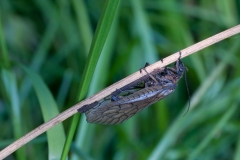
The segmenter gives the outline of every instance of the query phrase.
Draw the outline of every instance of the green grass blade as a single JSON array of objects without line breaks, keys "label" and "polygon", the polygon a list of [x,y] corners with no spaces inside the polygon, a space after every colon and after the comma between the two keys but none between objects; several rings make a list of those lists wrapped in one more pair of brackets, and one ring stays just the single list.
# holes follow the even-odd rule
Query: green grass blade
[{"label": "green grass blade", "polygon": [[109,32],[112,24],[115,17],[120,0],[110,1],[112,0],[107,0],[105,3],[105,7],[104,7],[102,15],[100,18],[96,31],[95,35],[94,35],[90,50],[86,64],[86,66],[83,73],[83,77],[80,86],[79,94],[78,99],[81,100],[86,96],[92,77],[100,55],[103,47],[107,38]]},{"label": "green grass blade", "polygon": [[[81,80],[79,92],[78,96],[78,100],[82,100],[86,95],[93,75],[96,65],[107,37],[116,14],[119,3],[120,0],[112,1],[113,0],[108,0],[105,2],[105,6],[104,8],[97,27],[90,50],[86,64],[86,66],[83,73],[83,77]],[[68,151],[70,147],[71,142],[77,126],[78,121],[79,123],[80,114],[75,114],[77,115],[74,115],[73,119],[68,136],[66,141],[61,159],[64,160],[66,159]]]},{"label": "green grass blade", "polygon": [[234,156],[234,160],[239,160],[240,158],[240,135],[238,135],[237,149],[236,150]]},{"label": "green grass blade", "polygon": [[237,108],[237,106],[235,103],[233,106],[228,109],[228,110],[219,121],[212,130],[201,142],[196,148],[194,148],[193,152],[191,152],[188,158],[189,160],[193,160],[197,159],[197,158],[199,154],[210,142],[215,136],[217,133],[218,132],[223,128],[231,117],[235,112]]},{"label": "green grass blade", "polygon": [[[15,139],[17,139],[21,137],[23,135],[22,126],[21,110],[20,106],[18,90],[17,85],[16,79],[15,75],[11,72],[7,70],[3,69],[1,74],[3,83],[5,88],[5,91],[9,100],[11,108],[11,116],[13,128],[13,134]],[[22,160],[26,159],[26,156],[23,147],[16,152],[18,160]]]},{"label": "green grass blade", "polygon": [[84,1],[82,0],[72,0],[72,4],[76,13],[78,26],[80,34],[83,42],[83,46],[86,54],[86,56],[89,51],[89,50],[91,43],[93,35],[92,34],[90,22],[89,16],[87,14],[87,9]]},{"label": "green grass blade", "polygon": [[59,91],[56,99],[57,103],[58,105],[59,103],[59,110],[61,110],[65,101],[66,101],[67,95],[70,85],[72,81],[73,73],[68,70],[67,69],[64,73],[60,88],[59,87]]},{"label": "green grass blade", "polygon": [[153,64],[158,59],[157,56],[157,52],[155,47],[152,42],[152,36],[151,38],[152,33],[151,28],[145,13],[144,12],[143,5],[141,2],[141,0],[133,0],[131,1],[132,3],[133,11],[134,13],[135,23],[133,23],[133,29],[138,32],[136,33],[137,35],[140,39],[141,43],[138,47],[141,48],[139,53],[137,54],[143,54],[144,57],[141,59]]},{"label": "green grass blade", "polygon": [[10,64],[8,56],[6,44],[3,32],[2,20],[1,15],[2,15],[1,12],[1,7],[0,9],[0,42],[1,50],[2,54],[1,54],[2,56],[0,58],[2,62],[2,64],[0,64],[1,65],[7,68],[10,67]]},{"label": "green grass blade", "polygon": [[[58,108],[56,102],[53,97],[51,93],[42,79],[39,75],[30,70],[25,67],[24,68],[32,83],[38,99],[40,104],[41,109],[44,121],[46,122],[48,121],[59,114]],[[49,158],[50,160],[55,159],[60,159],[65,139],[65,135],[64,130],[62,124],[60,124],[47,131]]]}]

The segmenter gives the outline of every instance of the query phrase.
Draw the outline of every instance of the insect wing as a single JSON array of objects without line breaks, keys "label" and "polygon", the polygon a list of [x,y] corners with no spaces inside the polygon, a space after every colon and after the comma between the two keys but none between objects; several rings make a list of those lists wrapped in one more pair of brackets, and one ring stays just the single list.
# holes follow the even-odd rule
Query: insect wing
[{"label": "insect wing", "polygon": [[172,84],[170,84],[166,86],[155,86],[143,89],[136,92],[119,100],[113,102],[111,101],[100,103],[85,113],[87,118],[88,123],[109,124],[118,124],[128,119],[143,109],[152,104],[164,98],[170,94],[175,90],[176,86],[177,85],[170,83]]}]

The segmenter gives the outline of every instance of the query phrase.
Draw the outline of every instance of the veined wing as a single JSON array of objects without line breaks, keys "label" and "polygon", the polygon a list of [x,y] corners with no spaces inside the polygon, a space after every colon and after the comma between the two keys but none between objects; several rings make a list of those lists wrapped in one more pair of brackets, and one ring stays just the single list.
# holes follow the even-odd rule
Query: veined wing
[{"label": "veined wing", "polygon": [[175,90],[176,86],[175,84],[171,83],[170,83],[164,86],[154,86],[147,88],[145,88],[134,93],[119,100],[115,101],[109,101],[97,104],[97,105],[85,113],[87,118],[88,123],[109,124],[118,124],[128,119],[143,109],[152,104],[164,98],[170,94]]}]

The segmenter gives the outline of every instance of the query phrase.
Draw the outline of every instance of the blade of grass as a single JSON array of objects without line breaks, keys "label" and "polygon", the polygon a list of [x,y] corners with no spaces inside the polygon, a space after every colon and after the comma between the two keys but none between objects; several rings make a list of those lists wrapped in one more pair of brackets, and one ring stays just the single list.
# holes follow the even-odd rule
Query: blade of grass
[{"label": "blade of grass", "polygon": [[[72,16],[71,9],[71,2],[69,1],[63,0],[65,1],[57,1],[59,7],[58,12],[60,16],[59,17],[60,24],[61,28],[60,28],[62,33],[64,34],[64,37],[66,37],[66,42],[68,42],[70,44],[74,43],[78,43],[78,47],[82,49],[82,43],[81,36],[80,36],[77,34],[76,34],[78,31],[76,25],[74,21],[74,17]],[[85,57],[88,55],[86,54],[88,53],[84,52],[85,54],[84,58]],[[86,22],[80,21],[84,24]],[[81,8],[78,9],[81,10]]]},{"label": "blade of grass", "polygon": [[[100,18],[99,22],[97,26],[96,33],[93,38],[93,42],[92,42],[89,54],[87,59],[86,66],[83,73],[83,78],[81,79],[79,92],[78,96],[78,100],[82,100],[86,95],[96,66],[99,57],[107,37],[117,10],[120,0],[113,1],[111,0],[107,0],[104,7],[103,12]],[[66,159],[70,146],[70,145],[78,123],[80,118],[80,114],[76,114],[73,118],[66,142],[65,143],[64,148],[61,159],[64,160]]]},{"label": "blade of grass", "polygon": [[145,13],[144,12],[143,5],[141,2],[141,0],[131,0],[132,4],[134,15],[135,20],[133,24],[133,30],[137,30],[135,32],[137,31],[137,36],[139,36],[141,41],[141,45],[139,47],[143,49],[142,52],[142,53],[144,56],[144,60],[150,63],[154,63],[157,59],[157,52],[155,47],[152,42],[151,37],[151,28]]},{"label": "blade of grass", "polygon": [[9,58],[8,56],[6,44],[4,36],[2,23],[1,12],[1,6],[0,9],[0,42],[1,50],[2,54],[1,54],[2,56],[0,57],[2,60],[1,59],[2,63],[1,65],[7,68],[11,67],[10,66]]},{"label": "blade of grass", "polygon": [[71,71],[67,70],[64,73],[63,77],[58,93],[56,100],[58,105],[59,103],[59,110],[61,110],[63,105],[66,100],[68,91],[70,87],[71,82],[72,82],[73,73]]},{"label": "blade of grass", "polygon": [[91,45],[92,37],[93,37],[91,27],[89,18],[87,14],[87,9],[84,1],[82,0],[72,0],[72,4],[76,13],[77,17],[77,20],[79,31],[81,35],[83,43],[84,49],[86,54],[86,56],[89,51],[90,45]]},{"label": "blade of grass", "polygon": [[235,112],[237,108],[237,104],[234,104],[233,106],[229,108],[229,110],[225,113],[221,119],[218,124],[216,124],[214,128],[212,130],[200,143],[196,148],[194,148],[193,152],[190,152],[190,154],[188,158],[188,160],[192,160],[197,159],[198,155],[210,142],[215,136],[218,131],[219,133],[219,130],[225,126],[228,121]]},{"label": "blade of grass", "polygon": [[236,2],[234,1],[226,1],[222,3],[216,3],[216,6],[218,10],[219,10],[222,15],[222,18],[221,18],[224,25],[229,27],[230,26],[240,23],[237,21],[238,17],[237,19],[238,14],[236,10],[235,6],[237,6]]},{"label": "blade of grass", "polygon": [[239,160],[240,158],[240,134],[238,137],[237,148],[234,155],[234,160]]},{"label": "blade of grass", "polygon": [[[21,112],[20,107],[19,96],[17,86],[16,78],[14,74],[10,71],[3,69],[1,74],[6,93],[10,103],[11,109],[11,116],[13,127],[13,134],[15,139],[17,139],[21,137],[22,134],[23,136],[22,127]],[[26,156],[23,147],[16,152],[17,158],[17,159],[22,160],[26,159]]]},{"label": "blade of grass", "polygon": [[[45,122],[49,120],[59,114],[58,108],[56,102],[53,97],[51,93],[42,79],[39,75],[30,70],[25,67],[23,67],[30,79],[33,84],[33,86],[39,101],[43,117],[43,118]],[[64,131],[63,126],[64,125],[60,124],[47,131],[48,145],[49,155],[49,159],[60,159],[65,139],[65,135]]]},{"label": "blade of grass", "polygon": [[[76,13],[77,17],[78,27],[78,29],[82,36],[82,38],[84,49],[86,54],[88,53],[91,43],[92,37],[93,37],[92,33],[90,29],[91,27],[89,18],[87,13],[87,9],[84,1],[82,0],[72,0],[72,4]],[[79,124],[77,133],[76,134],[76,141],[75,139],[76,148],[81,149],[82,149],[83,142],[86,137],[88,129],[88,126],[85,120],[85,118],[86,117],[82,116]],[[81,156],[74,152],[73,153],[72,157],[71,155],[71,160],[79,159]],[[85,23],[82,23],[83,22]]]}]

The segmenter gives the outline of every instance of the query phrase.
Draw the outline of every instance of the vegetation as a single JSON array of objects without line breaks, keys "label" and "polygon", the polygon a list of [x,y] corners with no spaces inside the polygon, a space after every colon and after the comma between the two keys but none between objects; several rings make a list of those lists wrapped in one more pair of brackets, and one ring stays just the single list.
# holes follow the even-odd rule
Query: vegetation
[{"label": "vegetation", "polygon": [[[238,24],[240,19],[240,2],[236,0],[224,1],[204,1],[142,0],[120,1],[119,5],[110,0],[85,1],[81,0],[61,1],[33,0],[1,1],[0,6],[0,95],[0,149],[4,148],[22,136],[75,104],[86,96],[90,96],[117,81],[137,71],[148,62],[153,63],[191,45]],[[30,159],[38,160],[60,158],[63,151],[63,146],[70,129],[75,133],[69,152],[69,160],[82,159],[142,159],[165,159],[169,160],[182,159],[194,160],[199,159],[209,160],[216,159],[226,160],[231,159],[240,160],[240,122],[239,113],[240,77],[239,34],[207,48],[182,60],[188,69],[187,77],[191,98],[190,111],[184,116],[189,101],[184,79],[180,81],[175,92],[163,100],[149,107],[120,125],[109,126],[86,123],[85,116],[81,115],[80,121],[75,132],[71,117],[45,134],[41,135],[9,156],[9,158],[21,160]],[[96,28],[102,22],[111,29],[108,34],[108,28]],[[114,10],[111,12],[106,12],[105,2]],[[99,17],[105,13],[113,13],[117,14],[108,14],[106,19]],[[97,65],[94,72],[96,61]],[[74,120],[78,121],[78,117]]]}]

